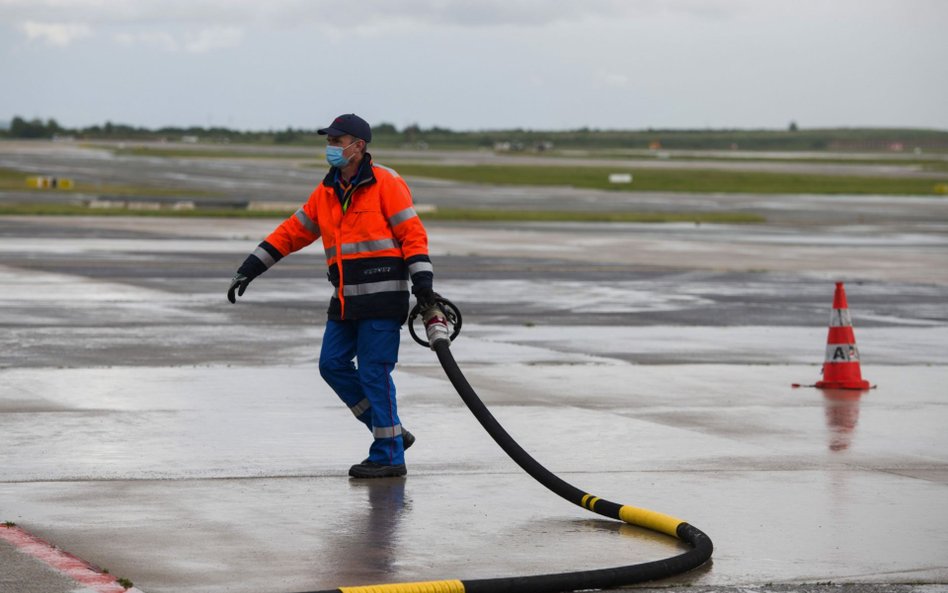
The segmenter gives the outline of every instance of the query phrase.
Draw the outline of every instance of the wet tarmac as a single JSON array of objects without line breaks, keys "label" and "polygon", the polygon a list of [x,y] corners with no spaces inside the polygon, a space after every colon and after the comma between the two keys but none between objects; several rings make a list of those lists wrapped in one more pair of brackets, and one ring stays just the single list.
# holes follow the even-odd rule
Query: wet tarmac
[{"label": "wet tarmac", "polygon": [[[776,224],[751,227],[671,225],[519,225],[429,224],[439,290],[465,312],[464,332],[452,350],[474,387],[513,436],[541,462],[573,484],[608,499],[679,516],[707,532],[717,545],[711,565],[659,584],[683,591],[801,591],[942,593],[948,589],[948,415],[944,386],[948,380],[948,216],[917,224],[913,205],[887,222],[844,226]],[[319,378],[316,366],[328,289],[317,249],[297,254],[252,283],[243,301],[232,307],[223,296],[232,271],[275,221],[17,217],[0,219],[0,522],[9,521],[151,593],[191,592],[284,593],[379,582],[520,575],[621,565],[669,557],[681,548],[670,538],[598,518],[553,496],[521,472],[486,435],[453,392],[432,353],[413,344],[405,331],[397,376],[402,420],[419,439],[408,454],[409,478],[365,483],[346,479],[347,466],[363,458],[369,437]],[[835,280],[845,280],[865,377],[879,386],[863,394],[790,388],[819,379]],[[0,541],[0,592],[82,590]]]}]

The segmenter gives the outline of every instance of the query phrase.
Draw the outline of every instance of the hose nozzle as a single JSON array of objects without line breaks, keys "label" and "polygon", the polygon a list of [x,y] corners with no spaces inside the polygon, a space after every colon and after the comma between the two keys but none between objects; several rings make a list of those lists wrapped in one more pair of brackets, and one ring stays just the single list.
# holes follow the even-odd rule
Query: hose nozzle
[{"label": "hose nozzle", "polygon": [[[408,325],[410,333],[414,340],[421,345],[434,350],[437,343],[444,341],[450,343],[459,335],[461,327],[461,314],[457,307],[447,299],[439,297],[436,303],[423,310],[416,304],[409,314]],[[414,320],[421,315],[427,337],[427,341],[418,336],[415,330]]]},{"label": "hose nozzle", "polygon": [[433,351],[436,344],[440,341],[446,341],[450,343],[450,337],[446,315],[439,306],[436,304],[422,311],[422,318],[430,347]]}]

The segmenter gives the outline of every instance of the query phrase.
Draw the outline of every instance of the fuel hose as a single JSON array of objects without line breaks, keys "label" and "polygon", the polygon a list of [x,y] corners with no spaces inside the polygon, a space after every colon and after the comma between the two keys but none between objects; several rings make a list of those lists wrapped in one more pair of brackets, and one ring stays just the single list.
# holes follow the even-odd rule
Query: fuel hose
[{"label": "fuel hose", "polygon": [[[461,313],[448,299],[439,298],[437,306],[421,312],[416,305],[409,317],[409,331],[416,341],[434,351],[447,376],[464,402],[485,430],[513,461],[538,482],[562,498],[597,514],[674,537],[690,546],[689,550],[665,559],[620,567],[524,576],[463,580],[444,580],[345,587],[311,593],[555,593],[580,590],[605,589],[671,577],[695,569],[709,560],[713,551],[712,541],[704,532],[680,519],[647,509],[615,503],[593,495],[573,486],[546,469],[519,445],[493,416],[466,379],[450,351],[450,343],[460,333]],[[428,341],[423,340],[414,332],[413,323],[420,313],[423,317]],[[447,330],[449,324],[455,329],[452,333]]]}]

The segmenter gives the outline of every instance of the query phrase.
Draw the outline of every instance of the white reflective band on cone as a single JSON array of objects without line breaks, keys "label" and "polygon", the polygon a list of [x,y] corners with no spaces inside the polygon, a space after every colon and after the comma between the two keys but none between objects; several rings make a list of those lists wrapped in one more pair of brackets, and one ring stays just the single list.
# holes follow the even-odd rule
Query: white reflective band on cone
[{"label": "white reflective band on cone", "polygon": [[844,362],[859,361],[859,356],[858,350],[855,344],[827,344],[826,351],[825,361],[829,363],[838,362]]},{"label": "white reflective band on cone", "polygon": [[845,327],[852,326],[852,318],[849,309],[833,309],[831,313],[830,327]]}]

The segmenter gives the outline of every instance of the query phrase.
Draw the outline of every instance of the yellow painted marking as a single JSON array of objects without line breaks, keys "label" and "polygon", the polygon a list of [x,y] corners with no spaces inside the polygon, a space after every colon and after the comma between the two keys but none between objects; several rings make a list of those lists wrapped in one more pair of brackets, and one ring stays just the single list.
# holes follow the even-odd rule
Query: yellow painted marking
[{"label": "yellow painted marking", "polygon": [[646,509],[625,505],[619,509],[619,518],[623,521],[630,524],[640,526],[673,536],[677,538],[677,527],[684,521],[675,517]]},{"label": "yellow painted marking", "polygon": [[580,505],[589,510],[593,510],[596,502],[601,499],[590,494],[586,494],[582,497]]},{"label": "yellow painted marking", "polygon": [[56,188],[66,190],[70,190],[74,188],[74,182],[72,179],[47,176],[26,177],[26,183],[28,187],[36,189],[52,189]]},{"label": "yellow painted marking", "polygon": [[434,581],[372,585],[365,586],[345,587],[338,587],[344,593],[464,593],[464,584],[459,580],[444,580],[442,581]]}]

